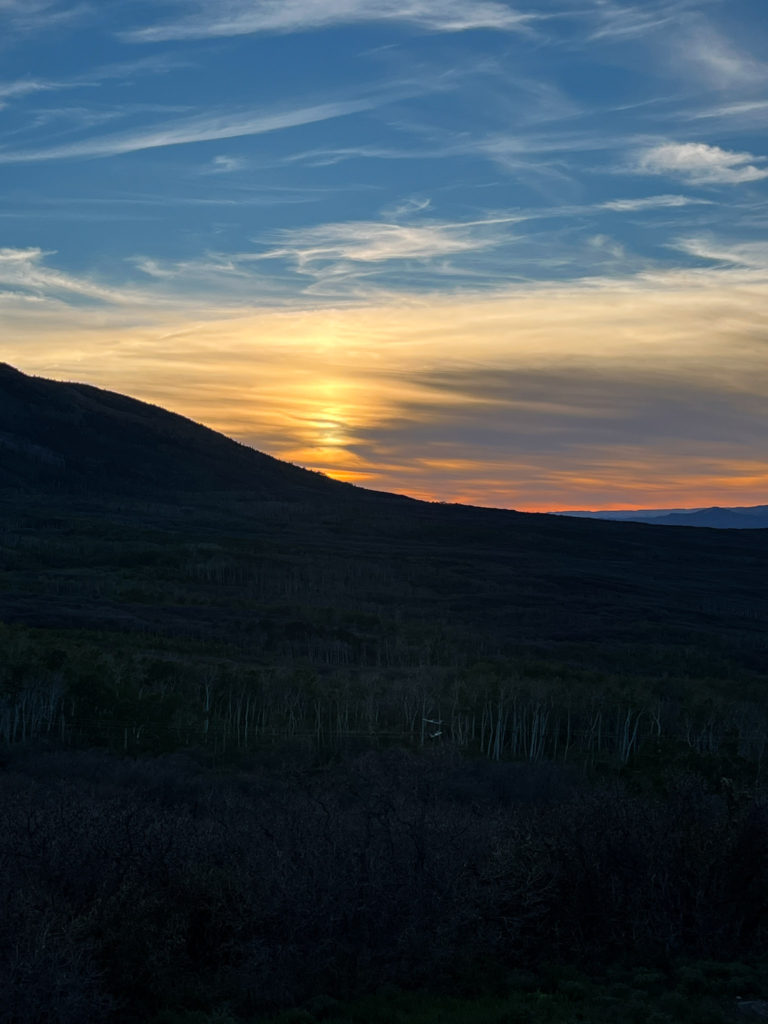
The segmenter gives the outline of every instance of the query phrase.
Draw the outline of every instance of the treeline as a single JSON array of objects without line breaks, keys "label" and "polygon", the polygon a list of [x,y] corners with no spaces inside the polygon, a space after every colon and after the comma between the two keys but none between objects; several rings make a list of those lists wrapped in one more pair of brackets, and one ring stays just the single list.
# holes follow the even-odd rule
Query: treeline
[{"label": "treeline", "polygon": [[146,1024],[168,1010],[209,1012],[222,1006],[238,1020],[320,996],[348,998],[393,984],[445,992],[480,991],[511,970],[538,970],[544,962],[570,963],[591,972],[620,961],[666,971],[685,957],[738,961],[761,955],[768,937],[768,807],[764,790],[715,792],[699,778],[680,771],[660,798],[617,781],[591,781],[568,767],[468,760],[445,752],[369,752],[322,765],[299,746],[221,775],[181,755],[137,762],[104,754],[18,749],[7,753],[0,776],[0,951],[0,1024],[79,1024],[86,1019],[112,1024]]},{"label": "treeline", "polygon": [[711,760],[712,764],[732,764],[728,772],[760,776],[768,742],[768,704],[743,681],[740,699],[722,693],[722,686],[699,679],[644,680],[585,673],[546,663],[501,661],[480,663],[461,669],[426,667],[408,672],[319,671],[310,665],[253,666],[212,659],[140,654],[125,642],[111,654],[102,653],[107,644],[62,646],[34,630],[0,627],[0,744],[8,746],[46,738],[69,747],[103,747],[130,754],[198,748],[226,757],[300,740],[323,752],[348,748],[351,742],[363,746],[448,747],[489,758],[621,767],[645,758]]}]

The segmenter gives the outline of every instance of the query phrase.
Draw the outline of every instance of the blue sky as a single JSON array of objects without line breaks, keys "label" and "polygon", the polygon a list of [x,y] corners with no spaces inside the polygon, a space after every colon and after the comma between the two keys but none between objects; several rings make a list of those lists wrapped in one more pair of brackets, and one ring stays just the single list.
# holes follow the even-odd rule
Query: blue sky
[{"label": "blue sky", "polygon": [[758,502],[768,500],[767,328],[768,240],[768,25],[760,0],[539,0],[513,5],[502,0],[100,0],[0,0],[0,314],[6,324],[0,356],[30,372],[91,381],[176,408],[274,454],[362,483],[429,497],[525,508]]}]

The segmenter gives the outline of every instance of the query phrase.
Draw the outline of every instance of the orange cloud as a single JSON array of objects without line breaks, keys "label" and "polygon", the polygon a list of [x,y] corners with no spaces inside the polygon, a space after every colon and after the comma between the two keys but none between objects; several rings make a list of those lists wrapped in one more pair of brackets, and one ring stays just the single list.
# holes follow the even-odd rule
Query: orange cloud
[{"label": "orange cloud", "polygon": [[238,310],[142,308],[132,323],[120,312],[22,310],[13,321],[17,340],[3,344],[3,357],[28,372],[88,381],[167,406],[270,453],[353,482],[425,498],[530,509],[760,503],[766,501],[768,414],[768,315],[765,311],[765,272],[754,268],[646,275],[620,282],[590,281],[490,294],[389,296],[376,304],[309,310]]}]

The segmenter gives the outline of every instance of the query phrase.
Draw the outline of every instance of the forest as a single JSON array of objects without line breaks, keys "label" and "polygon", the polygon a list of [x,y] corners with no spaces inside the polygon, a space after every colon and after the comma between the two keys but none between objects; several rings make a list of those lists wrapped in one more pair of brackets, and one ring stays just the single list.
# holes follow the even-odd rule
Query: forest
[{"label": "forest", "polygon": [[[42,404],[21,435],[9,416],[0,450],[0,948],[0,1024],[234,1024],[401,1021],[405,1024],[625,1022],[718,1024],[760,1012],[768,990],[768,787],[765,780],[768,533],[612,523],[421,502],[352,488],[267,459],[157,409],[83,388],[9,375],[7,403]],[[96,430],[106,453],[111,432],[121,439],[110,467],[81,440]]]}]

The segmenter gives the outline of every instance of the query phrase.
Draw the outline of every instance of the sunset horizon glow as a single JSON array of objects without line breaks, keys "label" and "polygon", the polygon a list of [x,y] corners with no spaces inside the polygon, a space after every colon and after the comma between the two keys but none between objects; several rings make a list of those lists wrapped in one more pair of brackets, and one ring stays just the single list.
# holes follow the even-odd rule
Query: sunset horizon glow
[{"label": "sunset horizon glow", "polygon": [[0,276],[1,358],[26,373],[93,384],[166,407],[271,455],[355,484],[429,500],[536,511],[745,506],[768,503],[768,66],[763,60],[768,32],[749,0],[650,0],[642,6],[621,0],[560,0],[390,3],[365,0],[187,0],[94,7],[64,0],[0,0],[0,36],[5,67],[0,80]]}]

